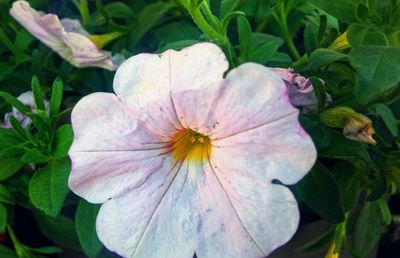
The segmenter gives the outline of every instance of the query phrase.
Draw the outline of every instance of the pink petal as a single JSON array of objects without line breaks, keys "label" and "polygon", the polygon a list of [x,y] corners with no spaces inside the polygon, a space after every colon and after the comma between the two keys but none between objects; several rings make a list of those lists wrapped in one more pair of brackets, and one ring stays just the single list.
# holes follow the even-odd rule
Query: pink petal
[{"label": "pink petal", "polygon": [[56,15],[50,14],[42,15],[32,8],[27,1],[15,1],[9,13],[25,28],[34,36],[56,52],[62,57],[72,64],[77,67],[99,67],[111,70],[116,70],[114,66],[107,54],[97,49],[94,43],[84,36],[80,34],[72,32],[66,32],[59,19]]},{"label": "pink petal", "polygon": [[165,151],[166,143],[156,135],[148,131],[137,119],[137,112],[128,108],[116,95],[109,93],[94,93],[83,98],[75,107],[72,113],[72,122],[74,133],[74,142],[69,152],[72,162],[72,170],[69,180],[69,187],[77,194],[92,202],[102,202],[126,191],[130,188],[142,183],[149,175],[162,167],[163,159],[162,155]]}]

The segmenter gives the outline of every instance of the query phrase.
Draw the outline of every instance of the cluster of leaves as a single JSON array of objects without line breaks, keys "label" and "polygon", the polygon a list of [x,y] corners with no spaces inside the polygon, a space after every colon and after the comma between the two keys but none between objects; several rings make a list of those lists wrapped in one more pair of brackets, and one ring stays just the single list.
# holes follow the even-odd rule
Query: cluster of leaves
[{"label": "cluster of leaves", "polygon": [[[319,103],[317,113],[301,114],[301,122],[313,139],[318,150],[318,161],[309,174],[291,189],[299,200],[306,204],[301,210],[309,208],[332,226],[318,238],[301,246],[305,250],[314,250],[335,242],[335,252],[342,248],[355,257],[364,257],[371,251],[389,224],[393,223],[388,200],[400,190],[400,138],[399,134],[400,102],[400,0],[392,0],[159,0],[88,1],[84,0],[63,1],[33,0],[29,2],[35,9],[60,14],[64,17],[80,19],[86,30],[92,34],[119,32],[123,35],[109,44],[107,50],[129,56],[143,52],[161,52],[167,49],[179,49],[205,40],[215,42],[225,51],[232,68],[245,62],[253,62],[272,67],[291,67],[312,80]],[[98,241],[95,230],[95,220],[99,207],[88,203],[70,193],[67,186],[70,164],[67,153],[73,137],[69,119],[69,110],[81,97],[91,92],[112,90],[113,72],[92,68],[78,69],[73,67],[19,26],[8,14],[12,0],[0,0],[0,98],[0,114],[7,113],[11,106],[33,121],[26,129],[14,118],[9,118],[13,128],[0,128],[0,233],[7,232],[10,239],[0,246],[0,254],[6,257],[32,257],[65,251],[73,255],[82,252],[91,257],[106,257],[111,256]],[[348,106],[372,119],[376,132],[377,145],[373,146],[347,139],[336,129],[329,128],[320,121],[319,113],[337,106]],[[13,97],[30,89],[34,92],[37,110],[33,111]],[[19,228],[17,222],[23,220],[24,216],[32,217],[39,227],[32,227],[32,232]],[[40,234],[44,240],[28,247],[29,240],[23,241],[24,233],[33,238]],[[43,100],[51,99],[48,110]],[[328,93],[332,100],[326,98]]]}]

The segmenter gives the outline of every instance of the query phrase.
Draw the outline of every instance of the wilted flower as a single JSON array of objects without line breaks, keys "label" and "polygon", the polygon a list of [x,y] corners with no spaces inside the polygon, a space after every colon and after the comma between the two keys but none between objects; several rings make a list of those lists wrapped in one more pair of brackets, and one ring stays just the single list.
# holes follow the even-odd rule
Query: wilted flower
[{"label": "wilted flower", "polygon": [[328,126],[338,128],[343,128],[343,132],[344,136],[350,139],[371,144],[376,144],[376,141],[372,138],[372,134],[374,134],[375,130],[372,125],[372,122],[369,118],[362,114],[358,113],[352,109],[347,107],[337,107],[326,110],[320,114],[320,118],[322,122]]},{"label": "wilted flower", "polygon": [[[83,29],[79,21],[68,19],[59,20],[57,16],[53,14],[41,14],[32,8],[27,1],[15,1],[9,13],[33,35],[56,52],[62,57],[76,67],[98,67],[110,70],[115,70],[120,63],[115,63],[107,52],[99,50],[95,43],[101,46],[121,35],[121,33],[116,32],[108,34],[91,36]],[[95,42],[91,41],[89,37],[94,37],[97,41]]]},{"label": "wilted flower", "polygon": [[261,65],[249,63],[241,65],[229,72],[224,80],[223,75],[229,66],[225,56],[217,46],[207,43],[202,43],[184,49],[179,52],[169,50],[161,54],[141,54],[130,58],[119,67],[114,79],[114,93],[95,93],[85,97],[77,103],[72,113],[74,140],[69,153],[73,164],[68,186],[78,195],[93,203],[103,203],[98,215],[96,224],[98,236],[107,248],[125,257],[168,257],[193,258],[194,251],[198,257],[263,257],[290,239],[297,229],[299,216],[296,200],[286,185],[271,183],[275,178],[284,184],[294,184],[303,177],[312,166],[316,158],[316,150],[310,138],[298,122],[298,111],[290,104],[283,81],[276,73]]},{"label": "wilted flower", "polygon": [[[27,116],[22,113],[14,107],[13,107],[11,112],[5,114],[4,120],[4,124],[1,125],[1,127],[6,128],[11,128],[10,117],[12,116],[16,118],[23,128],[25,128],[31,123],[31,119]],[[17,99],[30,108],[31,112],[36,113],[37,109],[37,108],[32,91],[28,91],[26,92],[21,94]],[[49,102],[45,99],[44,98],[44,102],[46,110],[47,112],[49,109]]]},{"label": "wilted flower", "polygon": [[292,69],[280,68],[271,68],[276,72],[280,74],[285,83],[287,87],[290,100],[292,104],[296,107],[301,108],[302,112],[306,113],[310,112],[314,112],[318,110],[318,100],[316,97],[313,86],[310,80],[301,75],[297,73]]}]

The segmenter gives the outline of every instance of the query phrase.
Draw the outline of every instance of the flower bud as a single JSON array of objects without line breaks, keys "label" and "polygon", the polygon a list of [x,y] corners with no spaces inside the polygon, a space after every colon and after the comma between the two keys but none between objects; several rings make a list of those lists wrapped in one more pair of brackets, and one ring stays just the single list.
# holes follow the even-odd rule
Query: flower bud
[{"label": "flower bud", "polygon": [[372,138],[372,134],[374,134],[375,130],[372,125],[372,121],[364,115],[359,113],[348,107],[336,107],[325,111],[320,114],[320,120],[325,124],[330,127],[339,128],[343,128],[343,133],[345,137],[356,141],[363,142],[371,144],[376,144],[376,141]]},{"label": "flower bud", "polygon": [[351,46],[347,38],[347,31],[343,33],[327,48],[330,49],[338,51],[347,49],[351,48]]}]

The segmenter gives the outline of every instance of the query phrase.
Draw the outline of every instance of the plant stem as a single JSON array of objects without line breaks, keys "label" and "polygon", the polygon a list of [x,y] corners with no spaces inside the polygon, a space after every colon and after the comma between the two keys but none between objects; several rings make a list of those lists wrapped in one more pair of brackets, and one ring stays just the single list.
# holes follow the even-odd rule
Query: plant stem
[{"label": "plant stem", "polygon": [[295,60],[299,60],[301,58],[299,53],[293,42],[291,33],[290,33],[287,22],[287,17],[285,11],[285,7],[283,2],[281,2],[278,6],[278,16],[274,16],[279,24],[281,28],[284,40],[291,54],[295,59]]},{"label": "plant stem", "polygon": [[89,23],[90,18],[89,11],[88,7],[87,0],[80,0],[80,8],[79,8],[82,18],[84,27],[85,25],[86,27]]}]

